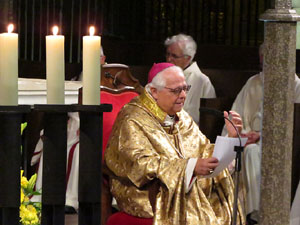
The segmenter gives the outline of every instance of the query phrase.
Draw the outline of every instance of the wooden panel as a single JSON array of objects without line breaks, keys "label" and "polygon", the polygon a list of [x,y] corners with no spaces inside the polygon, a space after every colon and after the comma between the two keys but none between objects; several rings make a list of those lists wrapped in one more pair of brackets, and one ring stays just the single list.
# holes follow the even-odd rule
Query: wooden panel
[{"label": "wooden panel", "polygon": [[[221,117],[207,113],[201,113],[200,116],[199,129],[200,127],[201,132],[205,134],[210,140],[213,144],[215,141],[217,136],[222,134],[221,133],[224,125],[224,119]],[[200,107],[215,109],[222,112],[230,110],[234,99],[226,97],[221,97],[223,98],[201,98],[200,101]]]}]

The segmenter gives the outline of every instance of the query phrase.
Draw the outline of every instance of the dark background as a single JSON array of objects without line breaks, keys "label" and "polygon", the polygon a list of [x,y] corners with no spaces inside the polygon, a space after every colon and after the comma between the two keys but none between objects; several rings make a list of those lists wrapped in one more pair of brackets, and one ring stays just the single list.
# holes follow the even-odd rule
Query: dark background
[{"label": "dark background", "polygon": [[164,48],[163,43],[166,37],[180,33],[185,33],[193,36],[198,45],[198,50],[195,58],[201,68],[209,68],[252,71],[259,71],[258,53],[258,46],[263,42],[263,22],[259,21],[259,17],[270,5],[270,0],[1,0],[0,5],[0,14],[2,18],[1,22],[0,31],[5,32],[8,23],[13,22],[16,26],[16,30],[19,34],[20,77],[45,77],[45,36],[51,33],[52,25],[58,25],[61,29],[61,34],[65,35],[66,80],[70,78],[81,70],[82,36],[87,35],[88,25],[95,25],[97,34],[102,36],[102,44],[109,63],[122,63],[132,66],[149,68],[154,62],[164,61]]}]

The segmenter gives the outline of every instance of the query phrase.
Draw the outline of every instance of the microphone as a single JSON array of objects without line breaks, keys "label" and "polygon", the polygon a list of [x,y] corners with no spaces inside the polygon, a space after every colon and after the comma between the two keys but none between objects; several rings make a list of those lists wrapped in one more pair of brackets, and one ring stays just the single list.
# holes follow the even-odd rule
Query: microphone
[{"label": "microphone", "polygon": [[239,173],[241,170],[241,154],[243,151],[243,147],[241,142],[241,138],[237,128],[236,127],[231,120],[231,115],[229,112],[229,118],[225,117],[224,118],[224,113],[218,110],[210,108],[202,107],[199,108],[200,113],[206,113],[214,115],[217,117],[220,117],[225,119],[230,122],[230,123],[234,128],[238,136],[239,142],[239,146],[235,146],[234,149],[234,150],[236,153],[235,169],[236,175],[235,184],[234,199],[233,212],[232,221],[232,225],[236,225],[237,217],[237,204],[239,185]]},{"label": "microphone", "polygon": [[220,111],[212,108],[202,107],[200,109],[200,113],[206,113],[214,115],[218,117],[222,117],[223,119],[224,115],[223,112]]},{"label": "microphone", "polygon": [[232,116],[229,111],[228,113],[229,115],[228,117],[230,118],[224,117],[224,113],[218,110],[211,108],[204,107],[200,107],[199,111],[201,112],[199,113],[206,113],[211,114],[217,117],[219,117],[225,119],[230,122],[230,123],[234,128],[238,136],[239,140],[240,146],[242,145],[241,142],[241,138],[237,128],[236,127],[231,120],[232,118]]}]

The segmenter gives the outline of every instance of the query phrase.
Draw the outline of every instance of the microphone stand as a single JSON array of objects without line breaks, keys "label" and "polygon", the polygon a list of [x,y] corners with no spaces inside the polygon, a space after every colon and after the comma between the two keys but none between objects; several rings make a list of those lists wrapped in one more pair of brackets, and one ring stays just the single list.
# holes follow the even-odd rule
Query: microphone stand
[{"label": "microphone stand", "polygon": [[235,184],[234,197],[233,214],[232,219],[232,225],[236,225],[237,218],[238,202],[239,182],[239,177],[241,169],[241,155],[243,151],[244,147],[242,146],[241,139],[240,135],[236,127],[231,120],[224,116],[223,112],[219,111],[219,110],[203,107],[202,106],[199,110],[200,112],[212,114],[216,116],[221,117],[225,119],[230,122],[230,123],[234,128],[238,136],[239,142],[239,146],[235,146],[234,149],[235,153],[236,151],[235,166],[235,179],[234,186]]},{"label": "microphone stand", "polygon": [[236,225],[237,215],[238,198],[239,186],[239,177],[241,169],[241,153],[243,152],[243,148],[240,144],[240,146],[236,146],[235,145],[234,150],[236,153],[235,170],[235,187],[234,198],[233,215],[233,221],[232,225]]},{"label": "microphone stand", "polygon": [[243,151],[244,147],[243,147],[241,142],[241,138],[238,131],[236,127],[231,120],[225,117],[224,118],[230,122],[230,123],[234,128],[238,136],[239,142],[239,146],[235,146],[234,149],[235,153],[236,151],[235,166],[235,179],[234,186],[235,184],[234,196],[233,215],[232,221],[232,225],[236,225],[237,218],[238,202],[239,183],[239,177],[241,169],[241,164],[242,166],[241,159],[241,155]]}]

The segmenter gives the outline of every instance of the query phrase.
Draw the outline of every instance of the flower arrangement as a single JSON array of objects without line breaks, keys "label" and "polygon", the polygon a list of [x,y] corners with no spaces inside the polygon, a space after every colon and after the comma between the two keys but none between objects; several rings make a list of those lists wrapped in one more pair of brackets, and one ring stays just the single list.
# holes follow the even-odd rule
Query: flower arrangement
[{"label": "flower arrangement", "polygon": [[[32,202],[30,199],[35,195],[41,195],[40,191],[35,191],[34,188],[37,177],[37,174],[34,174],[28,181],[26,177],[22,175],[25,171],[21,170],[21,178],[20,199],[20,223],[23,225],[40,225],[41,223],[41,203],[39,202]],[[27,123],[22,123],[21,126],[21,134],[22,136],[23,132],[27,125]],[[21,147],[21,152],[22,150],[22,145]]]},{"label": "flower arrangement", "polygon": [[28,182],[27,178],[23,175],[23,170],[21,170],[21,189],[20,197],[21,195],[20,204],[20,221],[22,225],[40,225],[41,223],[41,203],[39,202],[33,202],[30,200],[32,196],[42,194],[38,191],[35,191],[34,188],[37,176],[35,173],[29,180]]}]

